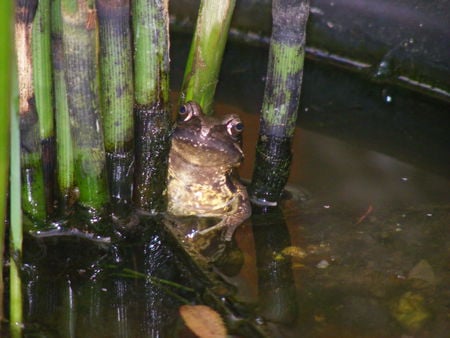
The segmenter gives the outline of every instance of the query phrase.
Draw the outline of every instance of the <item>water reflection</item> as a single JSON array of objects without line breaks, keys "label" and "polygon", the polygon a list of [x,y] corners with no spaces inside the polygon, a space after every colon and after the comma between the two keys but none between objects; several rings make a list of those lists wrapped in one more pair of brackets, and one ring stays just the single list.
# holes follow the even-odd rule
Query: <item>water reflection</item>
[{"label": "water reflection", "polygon": [[297,303],[295,285],[292,271],[290,258],[282,254],[283,250],[291,246],[291,242],[289,232],[280,207],[271,207],[259,208],[253,207],[252,225],[256,254],[256,265],[257,269],[259,314],[269,321],[285,324],[292,324],[297,318],[298,307]]},{"label": "water reflection", "polygon": [[[123,242],[118,242],[106,248],[86,239],[61,236],[57,238],[27,238],[27,246],[35,253],[44,250],[41,254],[26,258],[28,265],[33,267],[26,275],[25,281],[26,291],[26,324],[25,336],[37,333],[57,337],[164,337],[171,336],[177,316],[177,307],[182,303],[154,281],[154,279],[163,280],[169,279],[184,285],[190,284],[180,272],[178,263],[159,234],[155,232],[141,233],[141,239],[133,238]],[[175,290],[181,299],[189,296],[179,290]],[[153,279],[144,278],[151,275]]]}]

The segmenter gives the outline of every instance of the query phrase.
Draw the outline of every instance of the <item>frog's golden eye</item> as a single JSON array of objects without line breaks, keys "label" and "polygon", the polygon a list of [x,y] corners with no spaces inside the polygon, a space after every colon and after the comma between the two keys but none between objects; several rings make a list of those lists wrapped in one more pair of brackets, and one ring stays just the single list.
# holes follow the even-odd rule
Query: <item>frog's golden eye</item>
[{"label": "frog's golden eye", "polygon": [[193,115],[192,114],[192,110],[186,105],[182,105],[179,110],[179,116],[181,120],[185,122],[191,119]]},{"label": "frog's golden eye", "polygon": [[227,125],[227,131],[229,135],[233,137],[237,137],[240,133],[241,134],[244,129],[244,126],[242,122],[238,119],[234,119],[230,121],[229,121]]}]

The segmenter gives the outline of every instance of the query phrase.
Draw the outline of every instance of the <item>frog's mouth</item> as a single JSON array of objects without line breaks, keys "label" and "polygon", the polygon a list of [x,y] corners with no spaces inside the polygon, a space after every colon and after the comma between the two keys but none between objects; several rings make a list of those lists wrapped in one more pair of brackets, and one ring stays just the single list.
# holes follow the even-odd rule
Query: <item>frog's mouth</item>
[{"label": "frog's mouth", "polygon": [[201,166],[216,166],[220,165],[231,166],[236,166],[243,160],[243,154],[242,150],[237,143],[222,142],[213,138],[209,138],[206,140],[199,139],[197,134],[194,140],[189,132],[187,133],[177,133],[173,135],[172,144],[172,151],[176,153],[187,162]]}]

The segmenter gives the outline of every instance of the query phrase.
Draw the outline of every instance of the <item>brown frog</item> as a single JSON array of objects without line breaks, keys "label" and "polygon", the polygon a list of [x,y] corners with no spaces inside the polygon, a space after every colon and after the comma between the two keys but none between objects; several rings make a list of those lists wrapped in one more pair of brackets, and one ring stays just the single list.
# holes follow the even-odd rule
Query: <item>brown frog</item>
[{"label": "brown frog", "polygon": [[201,108],[196,102],[188,102],[180,108],[178,122],[172,138],[172,144],[169,159],[168,182],[168,212],[175,216],[215,217],[222,219],[216,224],[198,233],[204,234],[213,230],[225,229],[224,234],[224,239],[229,241],[237,227],[251,215],[251,209],[246,189],[239,181],[235,174],[235,168],[239,166],[243,158],[243,154],[240,144],[240,137],[243,130],[243,124],[237,115],[227,115],[220,119],[203,115]]}]

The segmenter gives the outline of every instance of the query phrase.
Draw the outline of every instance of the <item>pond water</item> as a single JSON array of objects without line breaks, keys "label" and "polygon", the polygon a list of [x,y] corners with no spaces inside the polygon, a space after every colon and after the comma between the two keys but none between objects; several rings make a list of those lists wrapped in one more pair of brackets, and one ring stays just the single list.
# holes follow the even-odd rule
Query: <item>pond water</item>
[{"label": "pond water", "polygon": [[[25,337],[195,337],[184,325],[178,313],[179,306],[185,303],[207,304],[221,312],[233,337],[446,337],[450,331],[450,271],[448,263],[450,256],[450,183],[447,135],[448,105],[397,89],[359,86],[365,79],[329,71],[327,67],[310,63],[305,74],[305,88],[293,148],[294,157],[286,196],[278,208],[253,210],[253,216],[237,229],[232,245],[226,246],[225,255],[212,266],[200,258],[196,261],[181,249],[159,218],[142,217],[136,229],[112,238],[113,244],[79,235],[27,238],[24,245]],[[224,63],[228,72],[221,77],[216,108],[217,114],[233,112],[240,114],[245,124],[244,143],[245,161],[239,172],[245,180],[251,177],[257,133],[258,117],[256,113],[262,96],[265,50],[234,45],[229,48]],[[177,54],[172,57],[174,78],[178,79],[187,50],[186,43],[173,39],[172,48]],[[388,94],[394,98],[394,106],[385,100]],[[174,79],[173,88],[179,88],[179,81]]]},{"label": "pond water", "polygon": [[[450,181],[446,178],[420,169],[391,157],[314,132],[297,128],[293,149],[294,155],[287,195],[280,207],[270,210],[254,210],[254,215],[237,230],[233,244],[212,270],[192,265],[188,258],[173,248],[176,244],[161,227],[161,221],[143,218],[140,228],[114,240],[112,246],[78,236],[48,237],[25,241],[25,289],[26,337],[189,337],[193,336],[184,326],[178,314],[178,307],[185,302],[205,303],[226,313],[231,332],[239,337],[445,337],[449,331],[449,268]],[[247,127],[244,140],[246,157],[240,176],[247,178],[251,175],[258,120],[256,115],[246,113],[235,107],[218,104],[218,112],[238,112]]]}]

